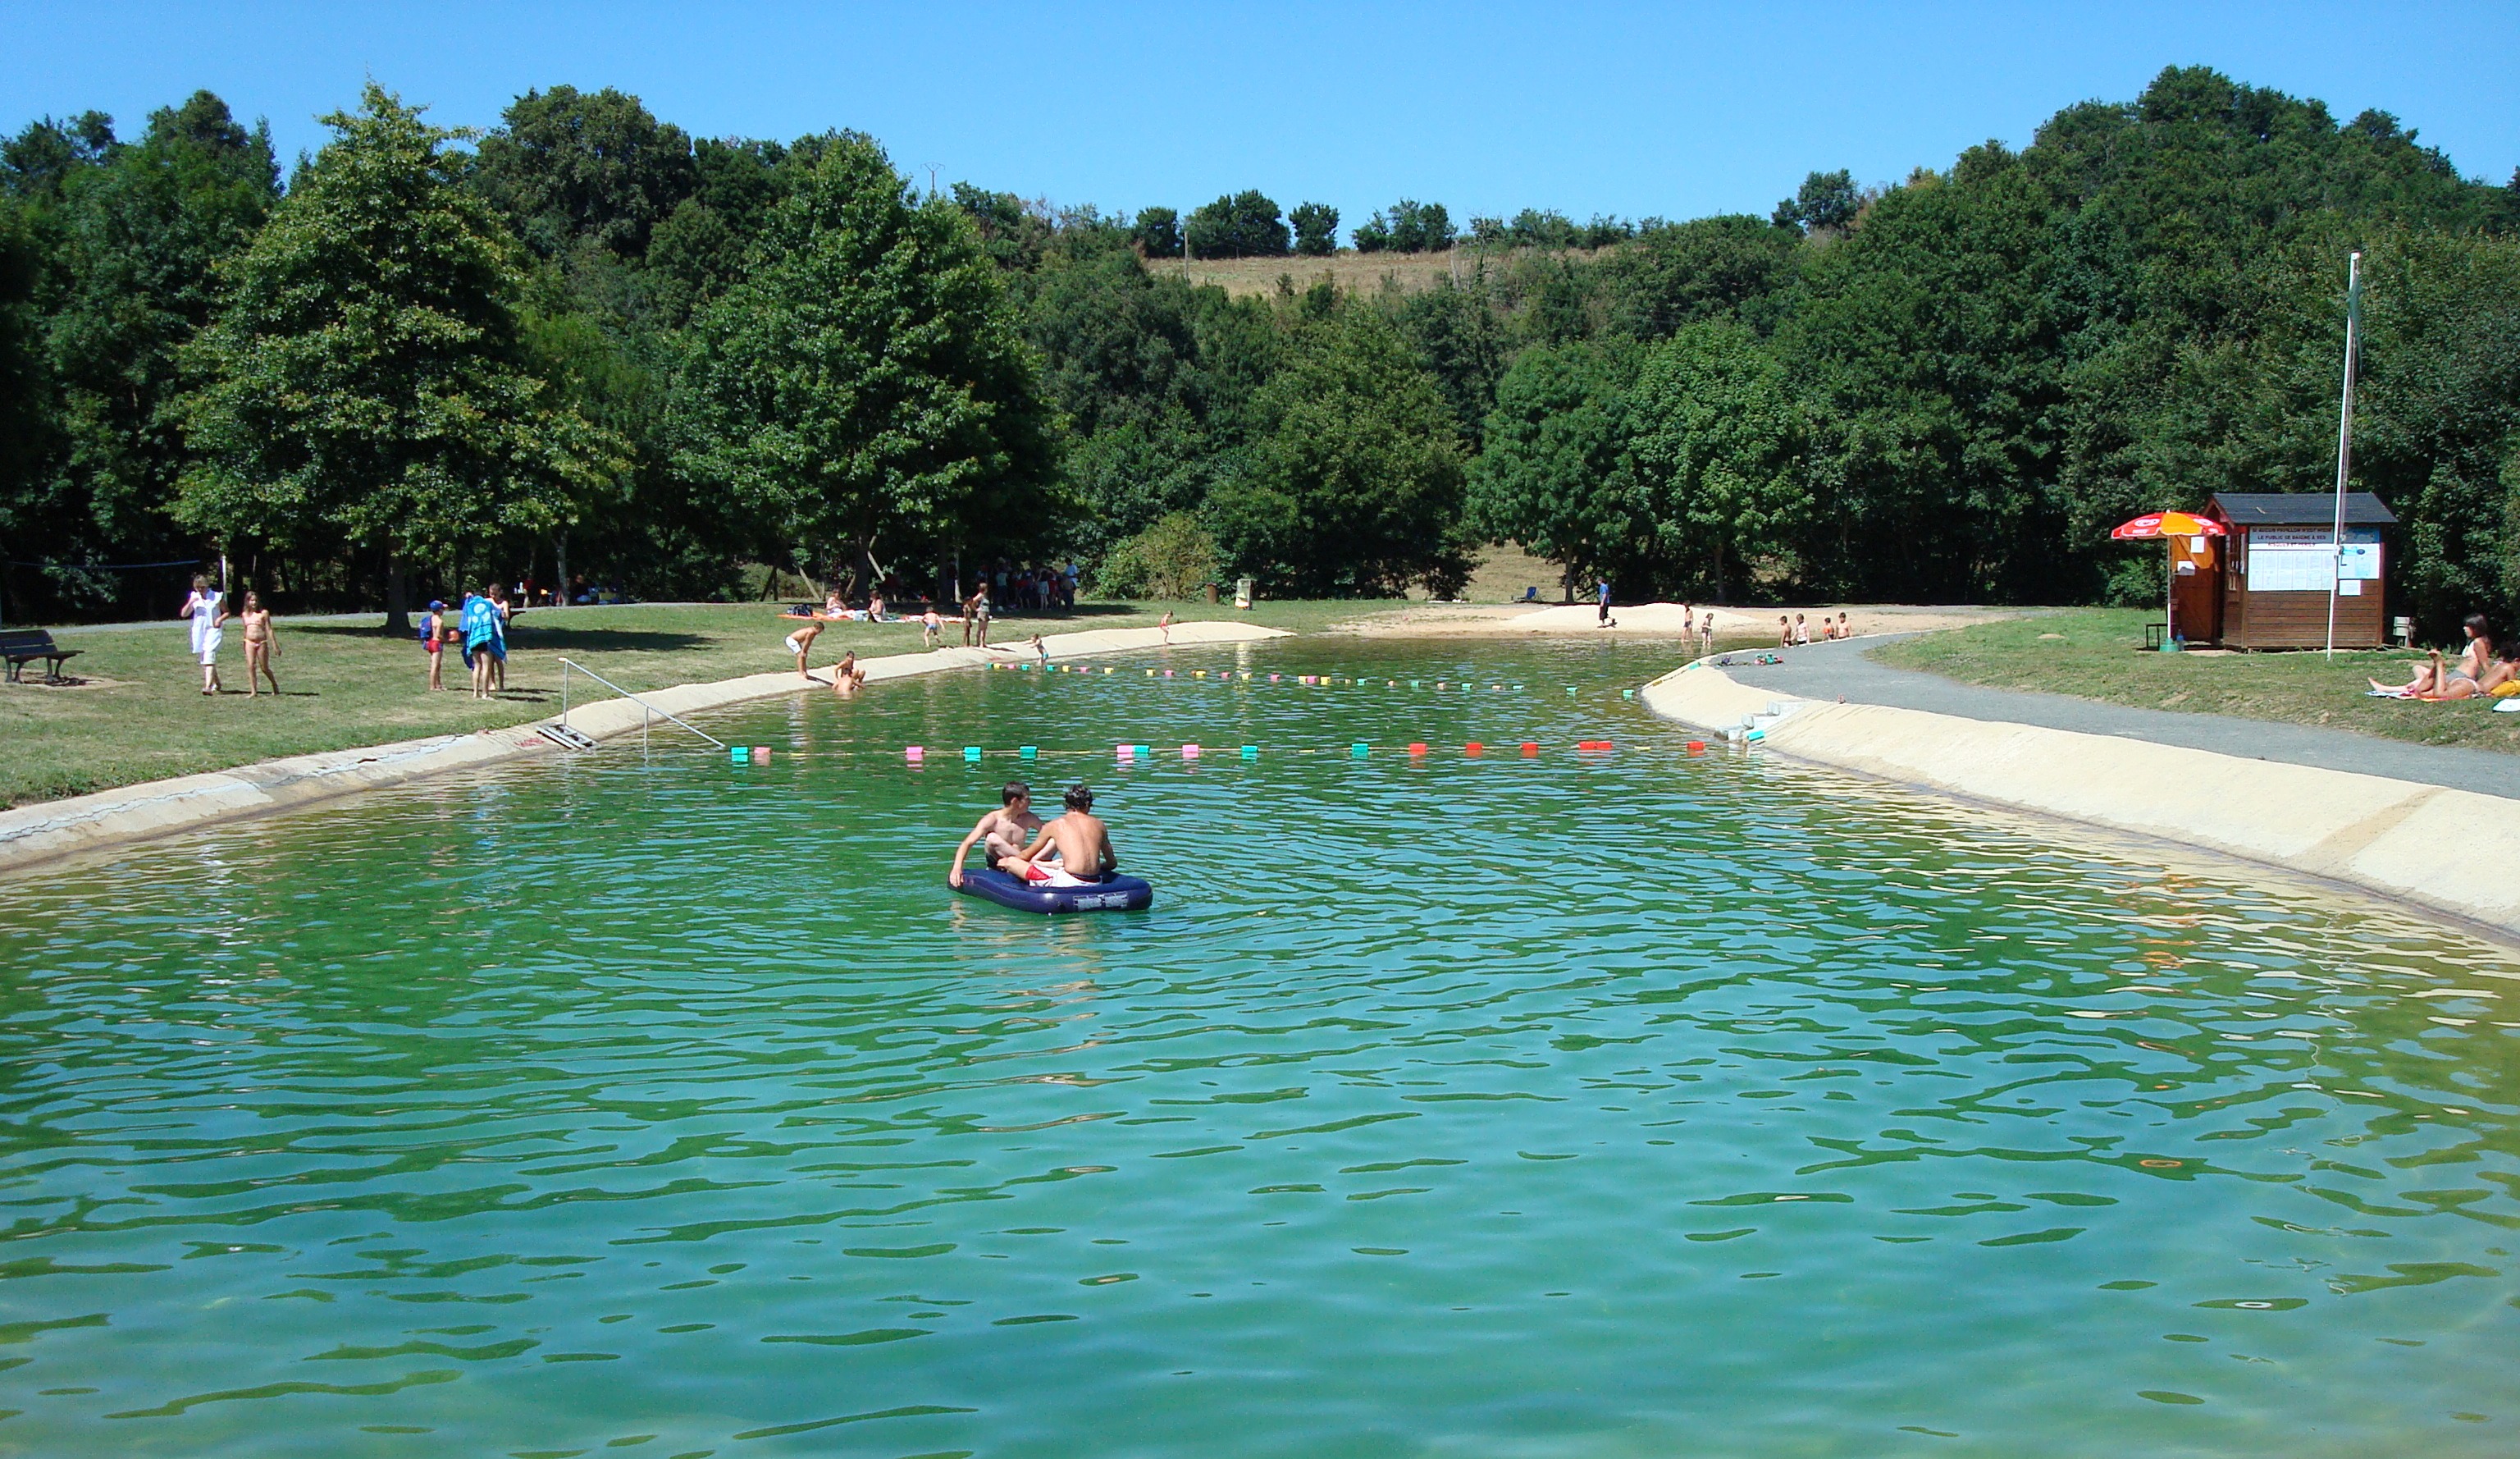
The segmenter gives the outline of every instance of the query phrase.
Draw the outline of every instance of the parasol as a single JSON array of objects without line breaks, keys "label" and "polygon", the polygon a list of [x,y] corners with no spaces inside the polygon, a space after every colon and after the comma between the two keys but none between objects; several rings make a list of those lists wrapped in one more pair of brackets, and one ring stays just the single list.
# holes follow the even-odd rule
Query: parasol
[{"label": "parasol", "polygon": [[[2122,524],[2110,532],[2111,539],[2126,540],[2184,537],[2194,539],[2196,547],[2202,548],[2202,538],[2228,536],[2228,531],[2222,524],[2186,513],[2171,511],[2146,514]],[[2175,624],[2175,587],[2177,578],[2174,570],[2166,574],[2169,586],[2166,591],[2164,641],[2166,645],[2177,639]]]}]

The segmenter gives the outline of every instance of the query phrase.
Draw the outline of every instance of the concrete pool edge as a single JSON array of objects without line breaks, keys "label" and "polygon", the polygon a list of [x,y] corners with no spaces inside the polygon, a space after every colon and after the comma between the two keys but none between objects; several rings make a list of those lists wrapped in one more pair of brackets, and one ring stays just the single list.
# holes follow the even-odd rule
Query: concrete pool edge
[{"label": "concrete pool edge", "polygon": [[2520,885],[2500,872],[2520,856],[2520,835],[2509,799],[2454,789],[2123,738],[1874,705],[1823,703],[1744,685],[1709,665],[1694,662],[1645,685],[1639,697],[1656,715],[1719,735],[1756,720],[1765,744],[1788,756],[1933,792],[2228,854],[2352,887],[2458,919],[2508,939],[2520,938]]},{"label": "concrete pool edge", "polygon": [[[557,714],[523,724],[273,759],[223,770],[149,782],[0,812],[0,877],[88,853],[193,831],[212,824],[265,815],[458,770],[559,752],[538,730],[561,720]],[[1092,629],[1044,637],[1053,658],[1074,659],[1158,648],[1247,643],[1287,636],[1286,630],[1235,622],[1190,622],[1163,629]],[[831,691],[827,678],[808,683],[784,670],[641,693],[648,704],[678,716],[795,693]],[[1020,656],[1011,649],[949,648],[861,661],[870,683],[1011,661]],[[637,732],[648,716],[636,702],[614,698],[569,708],[569,726],[600,742]]]}]

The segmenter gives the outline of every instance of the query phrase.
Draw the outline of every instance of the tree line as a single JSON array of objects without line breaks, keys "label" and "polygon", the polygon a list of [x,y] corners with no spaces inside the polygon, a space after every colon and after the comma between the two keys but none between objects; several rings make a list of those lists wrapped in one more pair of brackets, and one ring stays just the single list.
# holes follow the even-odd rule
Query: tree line
[{"label": "tree line", "polygon": [[[375,85],[284,183],[268,138],[207,93],[154,114],[132,141],[100,114],[33,123],[0,149],[0,589],[14,617],[132,611],[133,564],[225,554],[289,603],[368,604],[523,565],[650,596],[729,596],[742,564],[938,582],[960,564],[1072,552],[1121,593],[1249,571],[1280,596],[1456,589],[1483,543],[1507,539],[1629,596],[2149,602],[2162,566],[2106,544],[2114,521],[2227,490],[2321,490],[2332,472],[2347,251],[2364,251],[2367,289],[2356,475],[2405,519],[2394,583],[2429,621],[2520,598],[2520,187],[2472,182],[2384,113],[2352,117],[2200,68],[2168,68],[2135,101],[2067,107],[2018,152],[1991,142],[1888,186],[1817,170],[1770,215],[1582,222],[1537,208],[1458,228],[1443,205],[1404,199],[1352,230],[1357,251],[1465,250],[1430,287],[1344,289],[1303,270],[1339,246],[1336,209],[1232,192],[1195,210],[1061,208],[966,183],[922,194],[866,135],[696,140],[615,90],[529,92],[482,136],[443,128]],[[1184,277],[1183,256],[1286,257],[1276,294],[1238,298]]]}]

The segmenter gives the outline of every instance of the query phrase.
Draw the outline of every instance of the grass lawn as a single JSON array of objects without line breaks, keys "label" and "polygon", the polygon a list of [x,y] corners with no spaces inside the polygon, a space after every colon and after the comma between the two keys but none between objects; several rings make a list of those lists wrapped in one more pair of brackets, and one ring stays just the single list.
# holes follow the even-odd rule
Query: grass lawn
[{"label": "grass lawn", "polygon": [[1935,633],[1873,650],[1881,662],[1997,688],[2043,690],[2126,706],[2325,726],[2419,743],[2520,752],[2520,714],[2493,713],[2490,700],[2422,704],[2365,698],[2366,677],[2403,683],[2412,655],[2401,651],[2343,653],[2331,662],[2320,653],[2142,653],[2142,626],[2158,610],[2067,610]]},{"label": "grass lawn", "polygon": [[[509,692],[489,702],[473,701],[460,658],[448,655],[445,693],[428,693],[426,657],[410,637],[383,635],[381,616],[354,622],[279,620],[276,669],[285,694],[247,697],[241,629],[231,622],[221,658],[222,696],[205,700],[181,621],[139,627],[56,629],[61,645],[82,651],[65,669],[91,683],[74,689],[10,685],[0,690],[0,804],[9,806],[279,757],[529,722],[559,711],[562,655],[636,691],[791,667],[781,640],[794,624],[779,616],[777,604],[581,608],[528,611],[510,632]],[[1348,602],[1264,602],[1245,615],[1226,605],[1172,605],[1178,620],[1235,618],[1296,631],[1320,629],[1400,605]],[[993,640],[1017,645],[1035,631],[1152,625],[1165,606],[1088,602],[1065,616],[997,617]],[[817,643],[814,663],[825,665],[852,645],[869,658],[920,649],[916,623],[871,625],[832,624]],[[580,680],[571,696],[606,693]]]}]

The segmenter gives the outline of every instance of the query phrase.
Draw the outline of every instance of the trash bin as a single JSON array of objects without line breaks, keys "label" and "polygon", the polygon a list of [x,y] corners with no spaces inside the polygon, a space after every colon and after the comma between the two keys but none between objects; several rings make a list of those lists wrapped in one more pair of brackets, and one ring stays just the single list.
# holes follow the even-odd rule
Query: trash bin
[{"label": "trash bin", "polygon": [[1217,603],[1219,599],[1218,586],[1212,581],[1204,586],[1204,601],[1208,604],[1212,605]]},{"label": "trash bin", "polygon": [[1256,578],[1245,576],[1238,579],[1236,587],[1235,607],[1239,610],[1250,610],[1256,597]]}]

